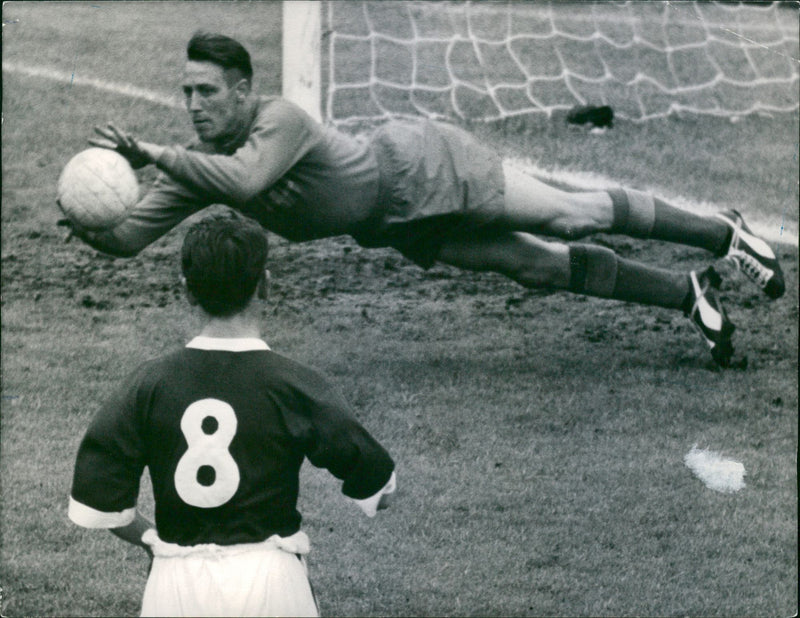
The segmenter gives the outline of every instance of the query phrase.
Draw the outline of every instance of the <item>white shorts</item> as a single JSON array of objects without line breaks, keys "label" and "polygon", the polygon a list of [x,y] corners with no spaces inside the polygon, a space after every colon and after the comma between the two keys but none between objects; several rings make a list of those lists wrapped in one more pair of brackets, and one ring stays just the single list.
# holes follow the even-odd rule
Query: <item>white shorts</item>
[{"label": "white shorts", "polygon": [[185,547],[161,541],[153,529],[143,534],[143,540],[153,548],[154,560],[144,593],[141,616],[318,616],[318,611],[308,578],[305,562],[299,557],[309,552],[308,538],[302,531],[288,537],[273,536],[261,543],[221,546],[211,544]]}]

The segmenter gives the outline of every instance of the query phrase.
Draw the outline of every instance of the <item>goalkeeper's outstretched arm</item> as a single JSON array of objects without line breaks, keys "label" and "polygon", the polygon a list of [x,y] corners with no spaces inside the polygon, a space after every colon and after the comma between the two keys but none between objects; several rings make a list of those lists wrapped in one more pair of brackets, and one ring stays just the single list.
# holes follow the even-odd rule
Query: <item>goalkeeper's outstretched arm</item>
[{"label": "goalkeeper's outstretched arm", "polygon": [[140,200],[126,218],[112,229],[103,231],[92,231],[81,228],[68,220],[61,220],[58,224],[70,228],[69,238],[75,236],[94,249],[103,253],[117,257],[132,257],[176,226],[184,219],[209,205],[209,201],[186,187],[175,181],[165,174],[160,174],[150,191]]},{"label": "goalkeeper's outstretched arm", "polygon": [[92,248],[100,252],[117,257],[132,257],[138,254],[139,248],[124,245],[119,239],[114,236],[113,230],[109,231],[98,232],[87,230],[67,219],[65,218],[59,220],[57,224],[68,229],[68,233],[64,241],[69,243],[74,236]]}]

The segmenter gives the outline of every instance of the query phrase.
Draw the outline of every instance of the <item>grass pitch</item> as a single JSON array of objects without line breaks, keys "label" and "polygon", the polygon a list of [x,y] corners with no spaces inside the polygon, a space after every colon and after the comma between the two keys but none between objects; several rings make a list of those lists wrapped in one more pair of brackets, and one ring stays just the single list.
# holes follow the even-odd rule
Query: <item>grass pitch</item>
[{"label": "grass pitch", "polygon": [[[423,272],[390,250],[363,250],[346,238],[292,245],[273,236],[273,290],[264,314],[264,334],[274,349],[325,371],[397,461],[400,491],[395,507],[370,521],[344,501],[331,477],[306,467],[300,506],[312,544],[310,571],[324,615],[791,615],[797,607],[797,117],[779,116],[741,119],[677,118],[638,125],[622,123],[600,136],[542,120],[474,128],[509,156],[528,158],[545,169],[592,171],[632,186],[657,188],[669,195],[740,211],[794,241],[777,245],[787,276],[787,296],[772,304],[738,277],[727,283],[722,296],[736,325],[737,358],[748,357],[747,369],[717,371],[690,324],[680,314],[608,301],[526,290],[492,274],[474,275],[439,266]],[[180,294],[177,257],[183,226],[131,260],[112,260],[62,238],[53,201],[58,173],[70,156],[84,147],[94,125],[112,119],[152,142],[184,142],[192,133],[181,112],[125,97],[4,71],[3,96],[2,313],[2,572],[2,615],[136,615],[145,579],[146,557],[104,532],[79,530],[65,516],[76,445],[97,405],[137,363],[183,344],[197,327]],[[278,90],[279,6],[272,3],[10,4],[4,6],[4,61],[35,63],[169,93],[177,82],[185,40],[196,27],[225,30],[250,46],[264,93]],[[681,462],[695,443],[744,462],[747,487],[731,495],[708,491]],[[622,254],[670,268],[691,269],[708,262],[707,253],[676,246],[597,236]]]}]

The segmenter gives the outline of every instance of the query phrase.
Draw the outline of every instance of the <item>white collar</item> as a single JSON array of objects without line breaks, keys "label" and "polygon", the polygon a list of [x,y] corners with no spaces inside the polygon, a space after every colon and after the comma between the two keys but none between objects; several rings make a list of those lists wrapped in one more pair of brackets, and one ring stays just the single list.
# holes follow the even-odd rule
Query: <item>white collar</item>
[{"label": "white collar", "polygon": [[266,342],[258,338],[251,337],[235,338],[222,338],[203,336],[196,336],[185,346],[188,348],[215,351],[219,351],[240,352],[270,349]]}]

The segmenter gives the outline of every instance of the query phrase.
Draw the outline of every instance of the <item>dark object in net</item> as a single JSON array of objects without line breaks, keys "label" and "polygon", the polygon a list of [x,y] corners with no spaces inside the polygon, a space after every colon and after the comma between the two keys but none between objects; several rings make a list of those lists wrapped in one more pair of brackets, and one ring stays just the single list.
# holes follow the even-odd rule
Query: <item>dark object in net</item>
[{"label": "dark object in net", "polygon": [[574,124],[585,124],[589,123],[598,127],[612,127],[614,114],[613,110],[609,105],[603,106],[577,106],[572,108],[567,115],[567,122]]}]

